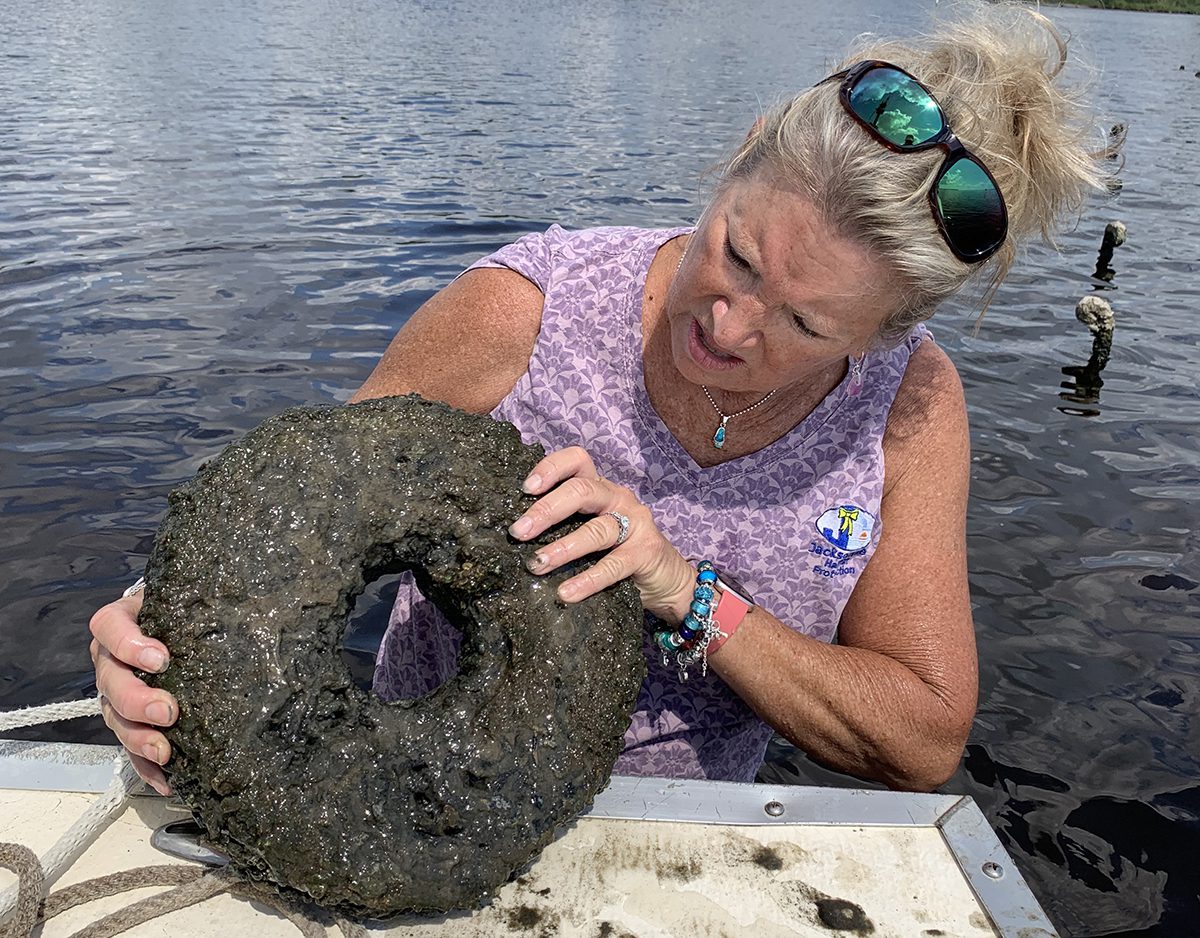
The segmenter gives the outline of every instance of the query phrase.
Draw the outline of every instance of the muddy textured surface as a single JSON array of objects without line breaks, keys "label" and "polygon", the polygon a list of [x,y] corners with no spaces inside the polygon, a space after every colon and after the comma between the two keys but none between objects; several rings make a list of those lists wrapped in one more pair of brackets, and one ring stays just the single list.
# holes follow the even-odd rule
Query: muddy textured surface
[{"label": "muddy textured surface", "polygon": [[[180,698],[181,718],[168,734],[174,749],[169,779],[239,870],[352,914],[385,915],[403,910],[439,910],[475,906],[541,849],[607,783],[643,675],[641,607],[629,583],[568,609],[553,600],[558,577],[533,578],[521,564],[530,547],[511,541],[505,529],[532,501],[519,486],[542,452],[522,444],[512,427],[412,398],[392,398],[344,407],[292,409],[270,420],[202,468],[196,478],[173,493],[148,565],[142,628],[165,641],[173,654],[170,669],[153,680]],[[389,705],[355,687],[338,651],[348,614],[366,582],[412,568],[422,589],[464,633],[458,676],[420,701]]]}]

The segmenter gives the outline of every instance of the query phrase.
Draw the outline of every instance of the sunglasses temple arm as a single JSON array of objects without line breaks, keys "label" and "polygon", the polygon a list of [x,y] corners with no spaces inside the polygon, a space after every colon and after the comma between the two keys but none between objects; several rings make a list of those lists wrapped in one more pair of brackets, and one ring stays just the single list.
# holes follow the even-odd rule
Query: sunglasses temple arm
[{"label": "sunglasses temple arm", "polygon": [[850,70],[848,69],[843,69],[828,76],[817,82],[813,87],[815,88],[828,83],[845,78],[848,74]]}]

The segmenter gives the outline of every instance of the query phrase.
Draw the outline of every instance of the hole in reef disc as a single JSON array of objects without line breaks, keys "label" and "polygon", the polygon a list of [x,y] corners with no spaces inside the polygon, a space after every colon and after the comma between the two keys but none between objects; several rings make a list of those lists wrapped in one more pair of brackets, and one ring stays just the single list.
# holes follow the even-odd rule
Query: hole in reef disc
[{"label": "hole in reef disc", "polygon": [[358,599],[348,618],[341,651],[342,657],[357,686],[367,691],[371,690],[376,658],[395,601],[397,590],[402,574],[390,574],[378,578],[368,584]]},{"label": "hole in reef disc", "polygon": [[[393,671],[398,679],[410,678],[417,683],[392,689],[380,688],[381,695],[389,699],[416,699],[434,691],[458,672],[459,631],[443,621],[432,625],[429,617],[443,618],[431,601],[423,597],[413,611],[415,623],[413,628],[402,628],[395,637],[395,659],[403,663]],[[368,582],[350,613],[343,636],[341,654],[355,684],[364,691],[373,692],[377,657],[398,592],[402,590],[406,598],[411,594],[411,574],[389,572]]]}]

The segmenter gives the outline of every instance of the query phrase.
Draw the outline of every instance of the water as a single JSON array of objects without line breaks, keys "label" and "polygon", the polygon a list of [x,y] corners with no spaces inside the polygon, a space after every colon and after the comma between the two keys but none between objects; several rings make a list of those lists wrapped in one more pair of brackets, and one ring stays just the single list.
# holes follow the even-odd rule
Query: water
[{"label": "water", "polygon": [[[474,257],[547,223],[669,225],[696,217],[702,172],[747,130],[760,103],[821,76],[829,54],[860,29],[919,29],[931,4],[748,4],[676,0],[649,7],[604,0],[587,4],[280,0],[259,4],[0,0],[0,504],[0,708],[76,697],[91,690],[84,634],[88,615],[140,572],[169,491],[223,445],[289,404],[345,400],[410,311]],[[1200,917],[1195,858],[1200,847],[1200,659],[1196,407],[1200,242],[1195,154],[1200,130],[1200,18],[1063,8],[1052,12],[1099,64],[1098,96],[1106,113],[1131,123],[1123,192],[1093,201],[1058,253],[1032,248],[974,336],[967,306],[945,308],[934,325],[962,373],[971,410],[974,456],[969,559],[982,666],[981,706],[962,768],[948,788],[977,798],[1064,935],[1192,936]],[[1131,239],[1113,259],[1117,335],[1097,402],[1062,399],[1062,368],[1087,362],[1091,339],[1072,314],[1077,298],[1103,285],[1089,278],[1105,221],[1126,221]],[[768,772],[779,778],[830,781],[831,774],[782,749]],[[72,739],[101,738],[98,723],[64,728]]]}]

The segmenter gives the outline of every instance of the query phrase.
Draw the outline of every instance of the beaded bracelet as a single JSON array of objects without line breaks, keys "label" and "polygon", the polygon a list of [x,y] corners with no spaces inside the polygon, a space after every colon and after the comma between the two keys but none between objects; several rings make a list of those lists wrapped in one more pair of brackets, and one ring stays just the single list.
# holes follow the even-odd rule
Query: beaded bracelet
[{"label": "beaded bracelet", "polygon": [[674,663],[681,681],[688,681],[688,668],[700,661],[702,677],[707,675],[707,657],[710,644],[728,636],[720,630],[714,620],[715,602],[715,592],[714,585],[719,578],[711,561],[704,560],[699,563],[693,597],[689,611],[677,630],[666,629],[655,632],[654,640],[662,653],[662,662],[665,668]]}]

